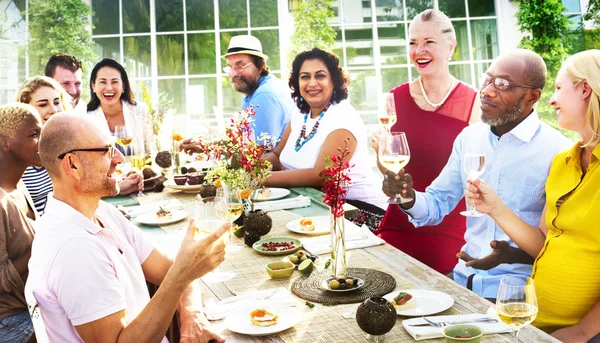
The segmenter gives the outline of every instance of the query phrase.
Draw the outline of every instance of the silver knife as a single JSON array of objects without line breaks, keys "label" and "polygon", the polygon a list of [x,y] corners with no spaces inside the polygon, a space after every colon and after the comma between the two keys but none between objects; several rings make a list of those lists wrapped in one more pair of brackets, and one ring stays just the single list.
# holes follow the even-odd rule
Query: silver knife
[{"label": "silver knife", "polygon": [[[497,323],[498,321],[497,319],[491,318],[477,318],[479,319],[461,320],[445,322],[439,322],[440,324],[442,323],[446,324],[444,326],[459,324],[470,323],[484,322],[491,323]],[[435,327],[434,325],[427,323],[423,323],[421,324],[410,324],[407,326],[416,327]]]}]

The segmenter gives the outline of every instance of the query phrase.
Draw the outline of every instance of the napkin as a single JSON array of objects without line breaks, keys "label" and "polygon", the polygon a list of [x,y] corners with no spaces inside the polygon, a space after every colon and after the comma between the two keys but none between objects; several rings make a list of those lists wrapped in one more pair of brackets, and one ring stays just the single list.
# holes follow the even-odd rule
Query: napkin
[{"label": "napkin", "polygon": [[[345,218],[345,246],[346,250],[369,247],[384,244],[384,240],[374,235],[367,226],[359,227]],[[330,235],[317,236],[319,237],[301,239],[304,249],[313,254],[323,254],[331,251],[331,239]]]},{"label": "napkin", "polygon": [[267,303],[277,303],[278,305],[291,306],[296,306],[298,303],[298,299],[291,294],[286,288],[282,287],[257,291],[252,291],[245,293],[216,302],[207,301],[205,304],[204,312],[208,320],[220,320],[241,309],[253,306],[260,307]]},{"label": "napkin", "polygon": [[[403,320],[402,324],[408,333],[416,340],[422,340],[443,337],[443,328],[433,327],[434,326],[419,327],[409,326],[409,324],[421,324],[427,322],[421,318],[413,318],[411,319]],[[512,330],[509,326],[499,320],[497,323],[484,322],[474,323],[472,324],[477,326],[486,334],[512,332]],[[466,314],[464,315],[428,316],[427,318],[435,322],[448,321],[470,320],[487,317],[495,318],[495,315],[490,316],[489,314]]]},{"label": "napkin", "polygon": [[168,200],[136,206],[122,207],[124,206],[118,206],[118,210],[119,209],[127,214],[132,217],[135,217],[148,212],[154,212],[158,211],[161,207],[168,210],[173,210],[182,209],[183,207],[182,203],[178,199],[174,198]]},{"label": "napkin", "polygon": [[310,206],[311,202],[310,198],[302,195],[297,196],[299,197],[277,200],[255,203],[255,209],[261,209],[266,212],[289,209],[308,207]]}]

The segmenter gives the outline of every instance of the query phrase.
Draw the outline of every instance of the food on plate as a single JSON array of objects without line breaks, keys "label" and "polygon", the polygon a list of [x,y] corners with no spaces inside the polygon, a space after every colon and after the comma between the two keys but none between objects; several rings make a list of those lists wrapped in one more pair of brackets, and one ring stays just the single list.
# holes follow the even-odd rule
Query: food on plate
[{"label": "food on plate", "polygon": [[171,167],[172,163],[172,154],[168,151],[162,151],[156,154],[155,161],[157,165],[163,168],[167,168]]},{"label": "food on plate", "polygon": [[174,176],[174,182],[178,185],[185,185],[188,180],[187,176]]},{"label": "food on plate", "polygon": [[189,176],[187,180],[188,184],[191,185],[196,185],[200,184],[200,180],[198,176]]},{"label": "food on plate", "polygon": [[329,287],[332,289],[338,289],[340,286],[340,282],[336,279],[332,279],[334,280],[329,281]]},{"label": "food on plate", "polygon": [[293,242],[264,242],[266,243],[262,243],[261,248],[262,246],[262,251],[275,252],[280,251],[284,251],[289,250],[297,248],[296,247]]},{"label": "food on plate", "polygon": [[400,292],[395,298],[394,296],[392,303],[396,309],[400,310],[404,310],[409,309],[416,307],[416,300],[414,299],[413,298],[411,294],[403,292]]},{"label": "food on plate", "polygon": [[315,229],[314,223],[312,218],[304,218],[300,220],[300,227],[301,231],[314,231]]},{"label": "food on plate", "polygon": [[203,153],[200,153],[195,155],[195,160],[200,161],[204,161],[208,160],[208,155],[207,155]]},{"label": "food on plate", "polygon": [[168,210],[161,207],[160,207],[156,214],[159,219],[167,219],[172,218],[172,213]]},{"label": "food on plate", "polygon": [[267,198],[271,196],[271,189],[267,188],[268,187],[264,187],[258,190],[259,195],[265,198]]},{"label": "food on plate", "polygon": [[144,179],[146,180],[151,178],[155,176],[154,170],[150,167],[145,167],[142,172],[143,176]]},{"label": "food on plate", "polygon": [[252,311],[249,314],[252,324],[258,326],[271,326],[277,324],[278,319],[278,315],[264,309],[256,309]]},{"label": "food on plate", "polygon": [[330,289],[335,290],[341,290],[350,289],[358,287],[358,282],[355,278],[351,277],[348,277],[344,278],[333,278],[328,282]]},{"label": "food on plate", "polygon": [[317,259],[317,255],[312,255],[308,253],[301,251],[299,251],[295,254],[288,257],[289,261],[298,266],[302,263],[307,260],[311,260],[313,263]]}]

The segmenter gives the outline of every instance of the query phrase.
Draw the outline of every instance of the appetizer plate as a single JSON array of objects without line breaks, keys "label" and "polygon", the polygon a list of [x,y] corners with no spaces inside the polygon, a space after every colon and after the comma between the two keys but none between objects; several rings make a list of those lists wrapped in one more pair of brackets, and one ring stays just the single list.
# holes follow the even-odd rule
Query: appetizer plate
[{"label": "appetizer plate", "polygon": [[[241,334],[252,336],[262,336],[271,335],[283,331],[292,327],[298,323],[302,319],[302,314],[299,310],[289,306],[274,305],[260,305],[263,307],[252,307],[244,309],[226,317],[224,321],[225,327],[231,331]],[[264,308],[268,311],[278,315],[278,322],[274,325],[264,327],[252,325],[249,313],[258,308]]]},{"label": "appetizer plate", "polygon": [[[316,216],[314,217],[307,217],[301,218],[291,221],[286,224],[287,229],[295,233],[307,235],[322,235],[330,233],[330,216]],[[304,219],[308,219],[308,218],[312,219],[315,227],[315,231],[302,231],[300,224],[300,220]]]},{"label": "appetizer plate", "polygon": [[[271,237],[273,238],[268,238],[260,240],[254,243],[252,247],[257,253],[264,255],[269,255],[273,256],[280,255],[285,255],[293,253],[297,251],[302,247],[302,243],[298,239],[290,237]],[[282,247],[278,247],[276,251],[271,251],[265,250],[267,249],[261,245],[264,243],[268,244],[271,243],[281,243],[283,242],[292,243],[294,246],[294,248],[282,250],[281,251]]]},{"label": "appetizer plate", "polygon": [[183,210],[171,210],[171,214],[172,214],[171,218],[158,218],[155,212],[147,212],[139,215],[134,219],[138,222],[143,224],[156,226],[168,224],[173,223],[180,221],[184,219],[188,216],[187,212]]},{"label": "appetizer plate", "polygon": [[189,193],[194,194],[199,193],[199,192],[201,188],[201,184],[195,185],[178,185],[173,182],[175,181],[169,180],[169,181],[164,183],[165,187],[176,190],[180,190],[184,193]]},{"label": "appetizer plate", "polygon": [[320,287],[324,290],[334,292],[349,292],[354,291],[364,286],[365,281],[361,279],[356,277],[348,277],[351,278],[356,282],[357,286],[351,288],[343,289],[333,289],[329,286],[329,282],[333,280],[337,280],[337,278],[335,277],[331,277],[326,279],[321,282]]},{"label": "appetizer plate", "polygon": [[268,196],[263,194],[262,194],[260,189],[255,193],[257,193],[254,199],[254,201],[264,201],[280,199],[285,197],[291,193],[290,190],[283,188],[268,188],[271,192]]},{"label": "appetizer plate", "polygon": [[401,310],[396,308],[397,315],[408,316],[423,316],[435,314],[443,311],[451,307],[454,303],[453,297],[445,293],[437,291],[412,289],[413,290],[405,290],[395,291],[385,295],[382,297],[391,302],[393,301],[393,298],[397,296],[399,292],[404,292],[412,295],[416,302],[416,307]]}]

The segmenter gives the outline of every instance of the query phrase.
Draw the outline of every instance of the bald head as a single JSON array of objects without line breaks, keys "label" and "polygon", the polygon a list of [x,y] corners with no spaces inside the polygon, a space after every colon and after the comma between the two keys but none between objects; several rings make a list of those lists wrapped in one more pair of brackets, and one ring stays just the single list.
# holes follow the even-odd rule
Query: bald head
[{"label": "bald head", "polygon": [[546,65],[542,57],[533,51],[525,49],[516,49],[505,54],[501,57],[522,61],[525,65],[523,77],[525,80],[525,84],[541,89],[544,88],[546,81]]}]

